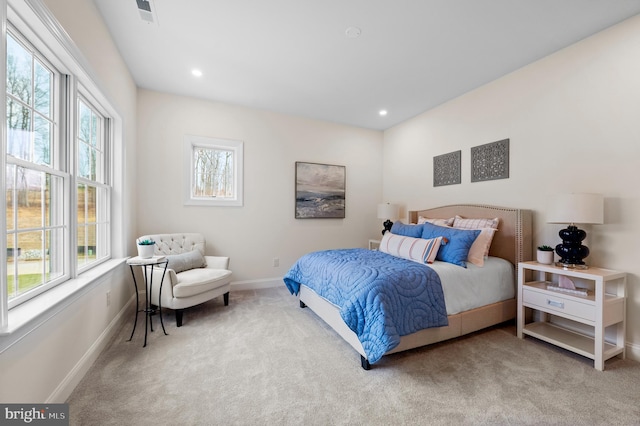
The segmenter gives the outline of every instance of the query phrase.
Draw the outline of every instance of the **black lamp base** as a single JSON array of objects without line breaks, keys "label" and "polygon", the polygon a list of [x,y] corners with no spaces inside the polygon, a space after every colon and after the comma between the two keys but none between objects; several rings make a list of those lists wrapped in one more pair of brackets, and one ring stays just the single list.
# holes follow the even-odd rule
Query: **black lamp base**
[{"label": "black lamp base", "polygon": [[389,220],[386,220],[383,224],[384,228],[382,231],[382,235],[383,235],[388,231],[390,231],[393,225],[393,222]]},{"label": "black lamp base", "polygon": [[572,224],[565,229],[563,229],[558,233],[562,240],[562,244],[558,244],[555,249],[555,251],[561,259],[555,264],[567,268],[586,268],[585,262],[582,260],[589,255],[589,248],[580,243],[586,238],[586,231],[579,229],[574,225]]}]

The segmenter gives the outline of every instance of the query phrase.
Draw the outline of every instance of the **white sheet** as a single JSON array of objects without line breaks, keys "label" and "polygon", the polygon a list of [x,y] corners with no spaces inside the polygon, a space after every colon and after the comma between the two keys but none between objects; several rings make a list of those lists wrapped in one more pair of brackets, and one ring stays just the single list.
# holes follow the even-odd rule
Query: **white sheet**
[{"label": "white sheet", "polygon": [[455,314],[482,306],[513,298],[515,297],[515,279],[513,264],[503,259],[495,257],[490,257],[486,259],[483,267],[479,267],[467,262],[467,269],[445,262],[437,261],[430,265],[440,276],[448,315]]}]

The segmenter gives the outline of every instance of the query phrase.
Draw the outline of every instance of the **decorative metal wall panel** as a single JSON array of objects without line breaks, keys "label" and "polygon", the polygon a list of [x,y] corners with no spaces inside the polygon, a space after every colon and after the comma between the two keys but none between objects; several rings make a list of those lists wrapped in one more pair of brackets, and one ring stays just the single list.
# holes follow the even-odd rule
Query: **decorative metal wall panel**
[{"label": "decorative metal wall panel", "polygon": [[471,182],[478,182],[483,181],[509,178],[509,139],[506,139],[478,146],[471,148]]},{"label": "decorative metal wall panel", "polygon": [[433,185],[434,187],[461,183],[461,150],[433,157]]}]

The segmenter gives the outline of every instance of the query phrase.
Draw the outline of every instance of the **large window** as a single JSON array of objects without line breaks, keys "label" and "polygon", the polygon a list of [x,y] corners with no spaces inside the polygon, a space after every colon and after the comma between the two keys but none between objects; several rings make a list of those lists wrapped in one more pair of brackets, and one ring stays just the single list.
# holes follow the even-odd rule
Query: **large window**
[{"label": "large window", "polygon": [[[19,304],[101,262],[110,257],[110,217],[109,210],[111,190],[108,171],[109,159],[109,120],[96,103],[89,101],[90,94],[70,75],[57,70],[47,58],[16,30],[10,27],[7,32],[6,55],[6,169],[5,174],[6,214],[6,278],[2,290],[6,291],[9,308]],[[77,209],[70,208],[76,203]]]},{"label": "large window", "polygon": [[184,143],[185,194],[184,203],[188,205],[242,206],[243,202],[242,180],[243,172],[243,143],[238,141],[191,136],[186,136]]},{"label": "large window", "polygon": [[109,252],[109,244],[110,225],[108,212],[110,187],[108,183],[105,149],[106,134],[105,129],[108,120],[99,113],[97,109],[89,104],[87,100],[79,98],[77,104],[77,176],[77,246],[78,250],[77,263],[78,268],[82,269],[96,261],[107,256]]}]

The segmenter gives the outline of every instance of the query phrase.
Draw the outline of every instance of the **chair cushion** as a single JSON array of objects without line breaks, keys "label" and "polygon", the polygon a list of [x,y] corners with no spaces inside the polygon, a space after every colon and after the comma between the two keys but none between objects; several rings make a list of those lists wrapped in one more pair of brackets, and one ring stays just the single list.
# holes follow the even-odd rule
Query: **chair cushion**
[{"label": "chair cushion", "polygon": [[178,284],[173,287],[174,297],[179,298],[189,297],[220,287],[229,283],[231,279],[232,272],[228,270],[203,268],[195,268],[177,274]]},{"label": "chair cushion", "polygon": [[173,269],[177,273],[185,271],[196,268],[201,268],[206,267],[206,262],[204,257],[198,250],[195,250],[183,253],[171,255],[167,255],[166,258],[168,260],[168,264],[167,269]]}]

